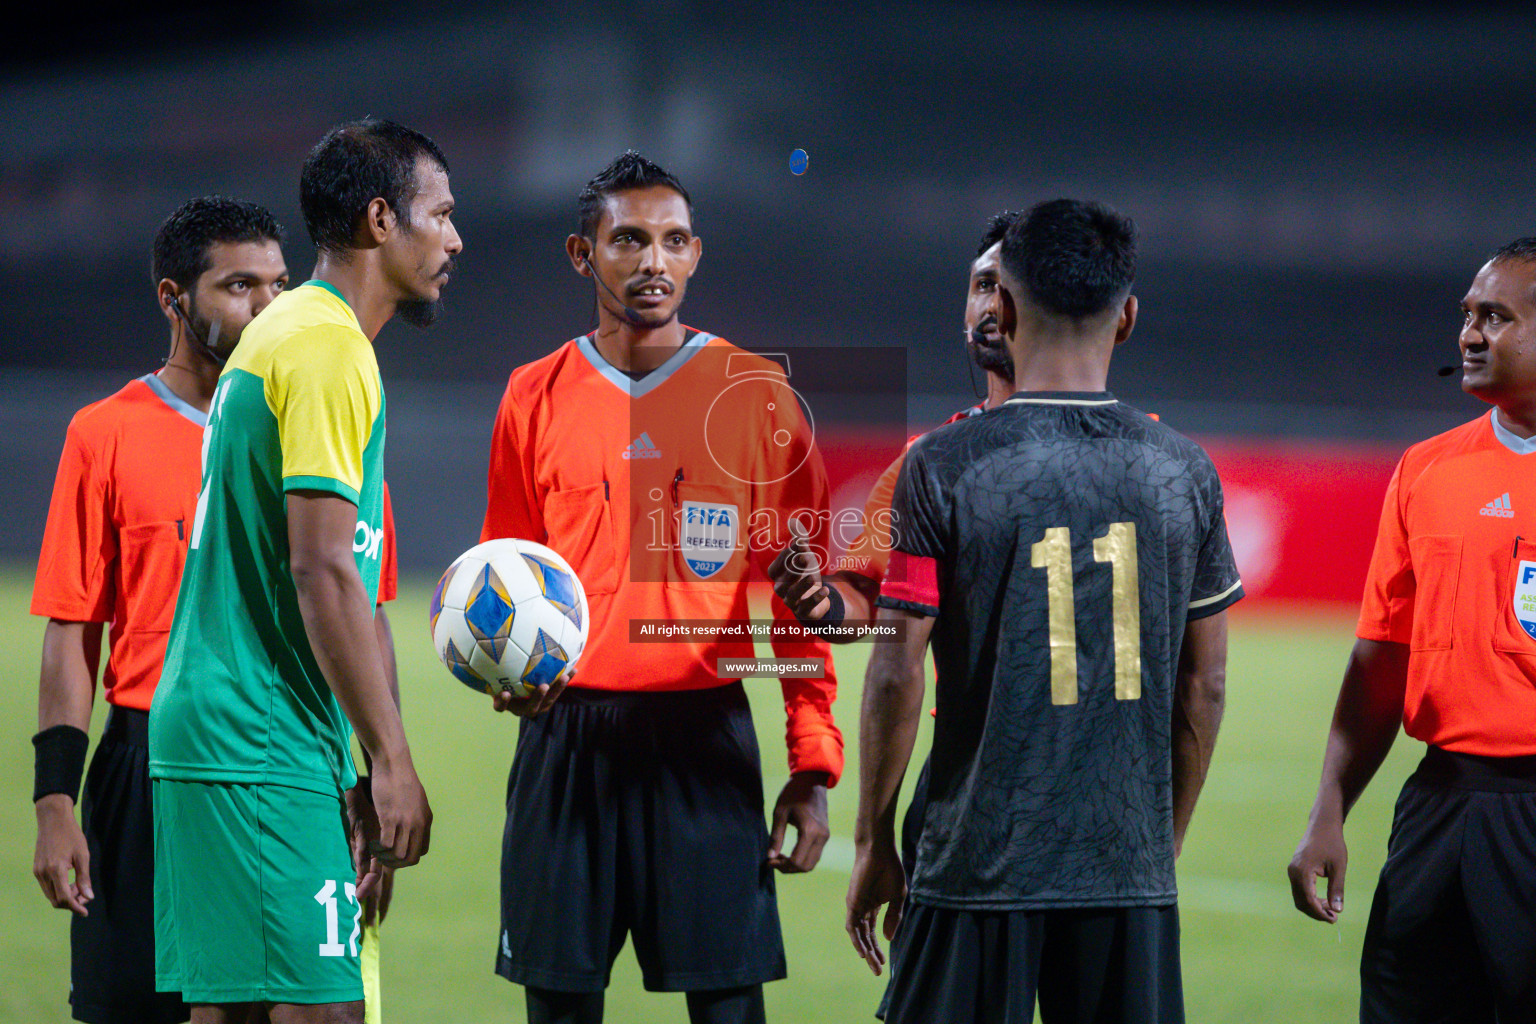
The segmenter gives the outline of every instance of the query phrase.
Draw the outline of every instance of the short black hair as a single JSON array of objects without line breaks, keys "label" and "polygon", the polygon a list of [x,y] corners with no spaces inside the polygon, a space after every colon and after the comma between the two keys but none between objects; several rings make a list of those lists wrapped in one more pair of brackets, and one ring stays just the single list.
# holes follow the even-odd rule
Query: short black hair
[{"label": "short black hair", "polygon": [[1012,225],[1022,215],[1019,211],[1004,210],[993,215],[989,220],[986,230],[977,247],[974,259],[978,258],[1002,239]]},{"label": "short black hair", "polygon": [[1100,313],[1126,297],[1134,280],[1136,261],[1136,230],[1133,221],[1104,204],[1070,199],[1056,199],[1037,204],[1020,216],[1004,235],[1001,264],[1010,276],[1027,290],[1033,301],[1048,312],[1075,319]]},{"label": "short black hair", "polygon": [[1498,262],[1506,260],[1518,260],[1530,262],[1536,262],[1536,236],[1525,236],[1514,240],[1502,246],[1494,253],[1489,262]]},{"label": "short black hair", "polygon": [[157,230],[153,243],[151,273],[153,284],[168,278],[184,290],[191,289],[199,277],[212,266],[210,250],[214,244],[274,241],[281,245],[284,240],[283,229],[268,210],[257,204],[217,195],[207,195],[188,200],[170,214]]},{"label": "short black hair", "polygon": [[352,250],[358,224],[374,198],[383,198],[402,225],[409,227],[409,207],[417,192],[416,163],[425,155],[447,173],[450,167],[438,145],[425,134],[390,120],[370,117],[341,124],[331,129],[310,152],[301,171],[300,204],[308,234],[319,252],[340,255]]},{"label": "short black hair", "polygon": [[578,196],[578,234],[586,238],[593,238],[606,197],[622,192],[663,185],[678,193],[686,202],[691,220],[693,205],[689,193],[675,176],[657,164],[633,150],[627,150],[612,161],[586,184]]}]

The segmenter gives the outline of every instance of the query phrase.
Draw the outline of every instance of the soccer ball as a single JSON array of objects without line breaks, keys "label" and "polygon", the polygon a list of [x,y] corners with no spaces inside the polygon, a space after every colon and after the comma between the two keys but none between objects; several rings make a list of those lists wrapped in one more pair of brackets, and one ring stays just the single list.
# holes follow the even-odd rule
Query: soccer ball
[{"label": "soccer ball", "polygon": [[542,684],[550,684],[580,657],[587,636],[589,617],[587,599],[579,579],[560,555],[543,545],[520,539],[498,539],[479,544],[463,554],[444,573],[432,597],[429,613],[432,638],[438,655],[452,674],[471,688],[492,694],[508,690],[525,697]]}]

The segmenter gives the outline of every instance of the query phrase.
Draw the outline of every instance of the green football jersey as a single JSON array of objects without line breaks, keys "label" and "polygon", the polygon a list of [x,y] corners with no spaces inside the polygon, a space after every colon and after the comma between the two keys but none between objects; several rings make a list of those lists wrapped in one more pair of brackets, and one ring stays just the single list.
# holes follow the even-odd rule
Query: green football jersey
[{"label": "green football jersey", "polygon": [[150,775],[155,778],[212,782],[272,783],[332,794],[355,784],[350,725],[324,678],[310,647],[289,565],[287,491],[328,491],[358,505],[353,551],[370,604],[377,598],[383,542],[383,465],[386,405],[374,350],[339,291],[315,280],[278,297],[247,327],[218,382],[204,435],[202,487],[163,670],[150,714]]}]

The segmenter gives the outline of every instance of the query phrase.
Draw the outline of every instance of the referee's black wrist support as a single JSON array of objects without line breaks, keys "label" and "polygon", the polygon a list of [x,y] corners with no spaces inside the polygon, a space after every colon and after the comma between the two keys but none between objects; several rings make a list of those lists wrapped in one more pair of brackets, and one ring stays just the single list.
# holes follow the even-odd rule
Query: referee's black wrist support
[{"label": "referee's black wrist support", "polygon": [[32,739],[35,749],[34,802],[53,794],[66,794],[78,805],[81,781],[84,773],[89,737],[85,731],[70,725],[58,725],[38,732]]},{"label": "referee's black wrist support", "polygon": [[838,588],[829,583],[825,584],[830,602],[830,606],[826,614],[818,620],[807,620],[796,616],[801,625],[809,632],[815,634],[822,629],[838,627],[842,624],[846,613],[846,608],[844,600]]}]

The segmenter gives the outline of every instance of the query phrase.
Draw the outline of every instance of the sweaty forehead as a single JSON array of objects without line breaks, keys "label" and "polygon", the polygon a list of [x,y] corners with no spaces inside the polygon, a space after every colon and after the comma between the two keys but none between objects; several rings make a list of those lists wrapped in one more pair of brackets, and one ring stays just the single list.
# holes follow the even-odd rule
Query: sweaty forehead
[{"label": "sweaty forehead", "polygon": [[670,228],[680,228],[691,231],[691,218],[687,203],[679,193],[665,186],[652,186],[647,188],[626,190],[605,197],[603,209],[596,228],[600,234],[619,226],[642,227],[652,231],[659,231]]},{"label": "sweaty forehead", "polygon": [[1478,273],[1464,300],[1465,304],[1494,303],[1524,309],[1536,309],[1536,261],[1512,258],[1489,261]]},{"label": "sweaty forehead", "polygon": [[411,207],[427,209],[452,199],[447,172],[434,160],[429,157],[418,157],[415,170],[416,193],[411,202]]}]

